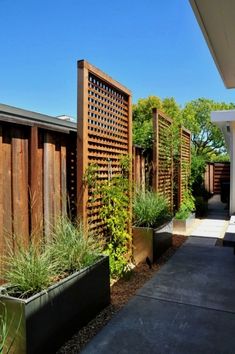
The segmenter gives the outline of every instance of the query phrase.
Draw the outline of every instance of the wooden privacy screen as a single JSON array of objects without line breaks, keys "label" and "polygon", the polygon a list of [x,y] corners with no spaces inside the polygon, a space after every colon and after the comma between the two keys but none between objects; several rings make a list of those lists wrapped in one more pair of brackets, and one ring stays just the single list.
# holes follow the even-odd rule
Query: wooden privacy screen
[{"label": "wooden privacy screen", "polygon": [[221,182],[224,181],[230,181],[230,162],[224,162],[220,163],[207,163],[206,168],[206,170],[204,176],[204,182],[205,188],[209,193],[220,194],[221,192]]},{"label": "wooden privacy screen", "polygon": [[[76,146],[76,133],[71,132],[67,134],[56,131],[52,131],[24,124],[25,125],[7,123],[0,120],[0,259],[6,252],[7,247],[14,248],[15,239],[28,245],[31,232],[38,238],[43,237],[43,233],[47,234],[56,217],[67,212],[67,196],[69,196],[71,206],[70,210],[74,213],[73,209],[76,204],[75,176],[76,172],[76,165],[74,165],[76,150],[71,151],[71,146]],[[17,116],[10,119],[17,122]]]},{"label": "wooden privacy screen", "polygon": [[185,193],[188,189],[189,185],[190,172],[191,168],[191,132],[186,129],[182,126],[179,131],[180,144],[179,155],[179,161],[178,182],[178,207],[180,207],[182,201]]},{"label": "wooden privacy screen", "polygon": [[[100,205],[100,201],[92,202],[88,200],[89,191],[87,186],[84,185],[83,177],[89,165],[94,164],[99,167],[98,177],[98,181],[108,179],[108,174],[112,172],[113,176],[120,174],[119,160],[121,155],[132,155],[132,123],[131,100],[131,95],[130,91],[98,69],[83,60],[78,62],[78,166],[78,182],[77,186],[78,206],[78,213],[86,226],[88,222],[90,228],[99,232],[103,231],[104,224],[99,215]],[[131,172],[128,177],[131,178]]]},{"label": "wooden privacy screen", "polygon": [[153,190],[160,194],[165,196],[168,201],[170,209],[173,210],[173,153],[172,120],[163,113],[157,109],[153,109],[153,130],[154,134],[153,149]]}]

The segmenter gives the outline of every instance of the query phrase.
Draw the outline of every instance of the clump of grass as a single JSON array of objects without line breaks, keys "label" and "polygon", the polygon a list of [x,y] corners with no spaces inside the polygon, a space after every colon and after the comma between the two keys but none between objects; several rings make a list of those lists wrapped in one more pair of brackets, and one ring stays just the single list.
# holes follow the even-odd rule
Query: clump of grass
[{"label": "clump of grass", "polygon": [[9,295],[26,298],[48,288],[52,284],[70,274],[94,263],[101,253],[101,244],[99,240],[90,235],[85,235],[83,227],[81,223],[74,224],[66,217],[58,219],[49,236],[49,241],[42,246],[31,242],[28,247],[18,244],[15,251],[11,251],[5,260],[5,264],[4,279],[7,284],[6,290]]},{"label": "clump of grass", "polygon": [[50,236],[50,240],[47,251],[55,270],[56,274],[60,277],[66,274],[70,274],[94,263],[101,253],[101,243],[99,239],[94,237],[93,235],[85,232],[82,224],[78,222],[74,225],[68,218],[64,217],[58,220]]},{"label": "clump of grass", "polygon": [[169,220],[170,216],[168,204],[166,199],[162,196],[161,196],[154,192],[148,191],[139,191],[135,196],[133,202],[133,210],[134,224],[135,226],[156,228],[168,220]]},{"label": "clump of grass", "polygon": [[50,264],[50,260],[47,253],[39,247],[39,249],[32,242],[27,248],[21,244],[18,244],[14,253],[12,251],[5,260],[5,272],[4,277],[5,281],[9,284],[8,292],[13,295],[20,295],[20,297],[27,297],[34,294],[39,292],[47,288],[51,284],[54,274],[53,269],[53,265]]}]

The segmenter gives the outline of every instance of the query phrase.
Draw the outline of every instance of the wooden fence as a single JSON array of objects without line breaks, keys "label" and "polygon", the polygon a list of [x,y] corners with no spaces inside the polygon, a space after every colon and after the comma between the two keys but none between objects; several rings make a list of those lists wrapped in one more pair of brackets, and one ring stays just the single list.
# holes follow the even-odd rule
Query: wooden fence
[{"label": "wooden fence", "polygon": [[156,109],[153,109],[153,130],[154,134],[153,149],[153,190],[163,195],[167,198],[169,205],[170,209],[173,210],[173,148],[172,125],[172,120],[169,118],[162,112]]},{"label": "wooden fence", "polygon": [[205,188],[209,193],[216,194],[220,194],[221,192],[221,181],[230,181],[230,163],[228,162],[224,162],[222,163],[207,163],[206,168],[206,170],[204,176],[204,182]]},{"label": "wooden fence", "polygon": [[[102,232],[105,225],[104,221],[100,217],[101,200],[96,198],[95,203],[92,197],[92,189],[85,185],[83,177],[87,170],[88,166],[93,165],[98,166],[98,182],[109,179],[109,175],[116,176],[120,175],[121,171],[120,164],[120,158],[124,155],[132,156],[132,111],[131,94],[129,90],[117,82],[101,71],[85,61],[78,61],[78,151],[77,164],[79,173],[77,182],[78,188],[77,192],[78,208],[79,213],[85,224],[89,225],[89,228],[98,232]],[[132,179],[131,165],[130,167],[129,179]]]},{"label": "wooden fence", "polygon": [[180,143],[178,169],[179,167],[178,176],[178,206],[179,208],[183,200],[185,192],[187,192],[189,184],[190,173],[191,157],[191,135],[190,131],[189,131],[183,127],[181,127],[179,133],[179,141]]},{"label": "wooden fence", "polygon": [[27,245],[31,234],[41,238],[43,234],[48,235],[50,226],[58,215],[65,214],[69,210],[73,216],[76,212],[76,140],[76,124],[64,122],[54,118],[6,106],[0,104],[0,257],[4,254],[8,246],[14,249],[15,242],[21,241]]}]

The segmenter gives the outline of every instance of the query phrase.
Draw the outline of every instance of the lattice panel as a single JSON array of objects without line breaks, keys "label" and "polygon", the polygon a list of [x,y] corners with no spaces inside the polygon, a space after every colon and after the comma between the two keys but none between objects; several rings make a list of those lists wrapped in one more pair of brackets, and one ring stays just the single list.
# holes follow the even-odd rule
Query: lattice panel
[{"label": "lattice panel", "polygon": [[178,204],[180,205],[183,199],[185,193],[188,189],[190,175],[191,155],[191,132],[186,129],[182,127],[180,129],[180,146],[179,167],[179,174],[178,178],[179,178],[178,186],[179,190],[178,194],[179,202]]},{"label": "lattice panel", "polygon": [[[131,137],[131,92],[102,72],[86,62],[80,61],[78,64],[79,78],[78,111],[78,173],[85,173],[88,166],[92,164],[98,166],[98,179],[97,183],[119,175],[121,171],[119,162],[121,156],[131,154],[131,148],[132,144]],[[100,212],[101,202],[98,198],[94,201],[91,195],[93,193],[82,185],[81,176],[78,176],[78,182],[79,186],[78,190],[80,201],[78,205],[79,214],[92,230],[103,232],[104,224],[100,217]]]},{"label": "lattice panel", "polygon": [[165,196],[167,198],[171,211],[173,208],[173,158],[172,135],[172,120],[160,111],[154,108],[153,113],[154,139],[153,154],[153,189],[160,194]]}]

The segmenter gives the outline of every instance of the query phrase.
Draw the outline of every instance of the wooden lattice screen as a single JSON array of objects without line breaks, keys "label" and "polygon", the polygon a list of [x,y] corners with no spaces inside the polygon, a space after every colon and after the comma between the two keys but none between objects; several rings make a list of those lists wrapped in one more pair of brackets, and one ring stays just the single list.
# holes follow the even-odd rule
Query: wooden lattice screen
[{"label": "wooden lattice screen", "polygon": [[178,205],[179,207],[183,199],[185,193],[188,189],[190,175],[191,155],[191,132],[186,129],[183,127],[181,127],[179,133],[180,141],[179,158],[179,162],[178,183]]},{"label": "wooden lattice screen", "polygon": [[[98,232],[102,232],[104,224],[99,215],[101,203],[99,200],[94,202],[89,199],[89,194],[88,187],[84,185],[83,177],[89,165],[94,164],[99,167],[98,179],[97,183],[102,180],[109,178],[110,171],[114,177],[121,173],[119,161],[122,155],[132,155],[132,131],[131,92],[123,86],[98,69],[85,61],[78,61],[78,153],[78,183],[77,187],[78,205],[78,214],[82,219],[85,225],[89,224],[89,228]],[[131,170],[129,176],[131,180]]]},{"label": "wooden lattice screen", "polygon": [[173,149],[172,142],[173,144],[172,129],[172,120],[163,113],[157,109],[153,109],[153,129],[154,133],[153,152],[153,190],[160,194],[165,196],[168,201],[170,209],[173,210]]}]

